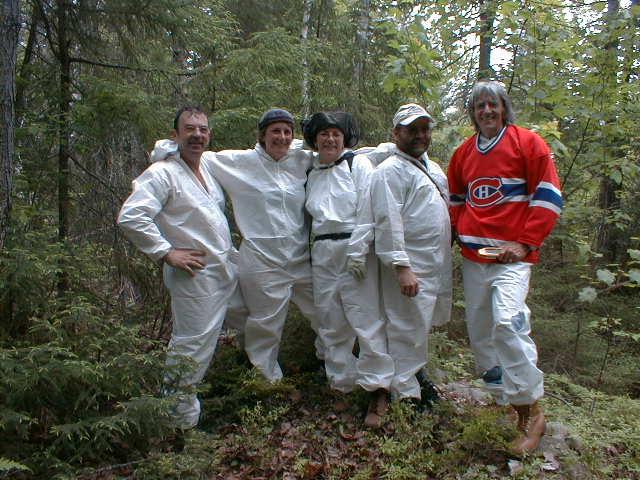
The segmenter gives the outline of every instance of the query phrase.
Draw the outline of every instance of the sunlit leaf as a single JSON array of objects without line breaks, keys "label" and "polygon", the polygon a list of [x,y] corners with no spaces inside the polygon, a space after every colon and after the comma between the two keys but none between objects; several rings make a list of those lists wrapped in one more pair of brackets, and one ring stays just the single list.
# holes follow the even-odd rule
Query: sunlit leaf
[{"label": "sunlit leaf", "polygon": [[615,183],[619,185],[620,184],[622,183],[622,173],[618,170],[614,170],[609,176]]},{"label": "sunlit leaf", "polygon": [[640,269],[632,269],[627,272],[628,277],[631,281],[637,283],[635,284],[640,284]]},{"label": "sunlit leaf", "polygon": [[614,273],[609,270],[605,269],[601,269],[597,270],[597,278],[602,282],[610,286],[615,282],[616,276]]},{"label": "sunlit leaf", "polygon": [[590,303],[594,301],[597,297],[597,291],[592,287],[585,287],[580,291],[578,296],[578,300],[582,302],[586,302]]},{"label": "sunlit leaf", "polygon": [[635,260],[640,260],[640,250],[634,249],[628,249],[627,251],[630,257]]}]

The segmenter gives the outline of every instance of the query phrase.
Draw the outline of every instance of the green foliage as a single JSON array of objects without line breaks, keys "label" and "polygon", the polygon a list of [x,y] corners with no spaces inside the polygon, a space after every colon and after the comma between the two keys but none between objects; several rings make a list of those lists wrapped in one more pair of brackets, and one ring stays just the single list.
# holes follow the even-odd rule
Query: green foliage
[{"label": "green foliage", "polygon": [[123,327],[79,296],[49,315],[34,320],[27,340],[0,347],[0,396],[3,406],[0,415],[1,449],[40,474],[66,470],[73,465],[92,463],[135,451],[144,452],[148,447],[148,438],[163,436],[170,428],[169,410],[173,400],[153,397],[159,390],[163,368],[158,349],[145,354],[143,345],[148,342],[138,338],[138,328]]},{"label": "green foliage", "polygon": [[73,123],[79,138],[74,147],[79,154],[90,156],[94,153],[97,146],[115,141],[124,134],[138,138],[151,145],[159,132],[169,132],[175,110],[172,99],[160,94],[141,91],[138,84],[124,82],[121,75],[115,78],[89,75],[81,79],[87,86],[80,101],[75,104]]},{"label": "green foliage", "polygon": [[[214,142],[223,148],[250,148],[256,143],[257,121],[262,113],[273,106],[278,106],[289,109],[293,112],[299,111],[300,103],[294,100],[300,95],[292,92],[299,92],[299,63],[303,52],[294,36],[281,29],[274,29],[273,31],[255,33],[240,47],[229,54],[219,68],[203,76],[202,80],[210,85],[197,93],[198,98],[203,98],[202,102],[206,105],[210,103],[207,99],[215,92],[215,100],[213,122]],[[247,103],[247,98],[251,98],[253,102]]]},{"label": "green foliage", "polygon": [[[430,370],[441,369],[449,379],[458,379],[468,377],[469,373],[473,371],[473,364],[474,360],[471,351],[466,348],[466,327],[461,335],[462,341],[456,339],[454,334],[451,330],[448,332],[437,330],[430,332],[429,343],[430,359],[428,365]],[[454,318],[453,322],[457,324],[462,322]],[[455,327],[450,325],[450,329]],[[458,327],[463,325],[455,325]]]},{"label": "green foliage", "polygon": [[[638,332],[637,319],[637,300],[633,288],[621,287],[608,291],[605,283],[599,285],[593,281],[595,274],[589,265],[580,267],[566,264],[561,270],[543,264],[534,270],[528,302],[532,309],[533,334],[538,348],[542,370],[550,372],[564,372],[583,385],[621,394],[636,390],[634,386],[638,380],[637,364],[638,344],[623,331],[635,336]],[[585,286],[585,282],[592,282],[593,286]]]},{"label": "green foliage", "polygon": [[13,473],[20,472],[31,472],[31,470],[26,466],[22,464],[9,459],[4,458],[0,457],[0,476],[4,476],[9,475]]},{"label": "green foliage", "polygon": [[442,91],[440,69],[441,60],[439,52],[431,47],[428,28],[425,24],[425,19],[420,14],[413,17],[408,25],[397,29],[397,22],[402,22],[402,12],[392,12],[393,18],[377,26],[384,31],[388,45],[393,53],[386,57],[385,74],[382,81],[383,92],[387,94],[394,94],[405,102],[415,101],[438,114],[438,100]]},{"label": "green foliage", "polygon": [[[426,416],[396,405],[388,431],[362,434],[354,431],[368,399],[355,394],[349,420],[332,412],[332,397],[323,385],[306,320],[292,308],[280,354],[287,381],[275,386],[262,382],[241,351],[222,344],[201,390],[204,431],[189,433],[187,455],[162,453],[172,398],[156,398],[162,379],[162,345],[170,327],[168,301],[159,269],[124,242],[113,221],[133,179],[148,165],[146,153],[157,138],[168,136],[174,110],[187,101],[201,103],[211,111],[215,149],[253,147],[257,117],[267,108],[281,105],[301,117],[303,58],[307,57],[311,110],[342,108],[356,113],[363,132],[363,145],[389,140],[390,120],[398,105],[414,99],[429,108],[439,119],[429,154],[444,166],[454,149],[473,132],[463,106],[476,75],[480,1],[314,2],[307,45],[300,43],[301,2],[152,1],[141,4],[110,0],[92,6],[84,2],[66,3],[72,63],[70,127],[71,171],[70,229],[66,242],[58,242],[59,51],[55,5],[23,2],[24,27],[19,56],[14,207],[8,244],[0,257],[0,474],[77,477],[78,472],[108,476],[91,467],[135,461],[139,478],[196,478],[231,475],[280,477],[288,473],[310,478],[506,478],[504,446],[511,433],[496,412],[445,403]],[[640,172],[639,155],[638,6],[607,15],[602,3],[495,2],[493,69],[511,92],[520,123],[538,131],[555,151],[566,204],[560,224],[544,248],[543,263],[535,272],[529,302],[543,371],[569,374],[571,381],[549,375],[551,412],[590,441],[583,455],[602,478],[632,478],[638,474],[637,403],[580,387],[570,382],[612,393],[638,395],[638,244]],[[461,289],[456,289],[455,320],[432,336],[430,367],[450,379],[470,378],[474,367],[462,315]],[[615,259],[603,262],[612,252],[595,251],[605,230],[617,241]],[[523,478],[539,476],[539,461],[525,462]],[[608,184],[617,202],[603,206],[600,195]],[[59,296],[58,283],[64,272],[70,289]],[[371,23],[364,33],[358,23],[366,16]],[[356,80],[354,67],[361,60],[362,76]],[[176,376],[190,366],[179,365]]]},{"label": "green foliage", "polygon": [[255,406],[241,410],[240,414],[241,420],[247,430],[247,434],[251,436],[257,436],[271,432],[274,428],[277,422],[282,419],[283,415],[287,412],[288,406],[284,405],[274,408],[272,408],[267,411],[261,402],[258,402]]},{"label": "green foliage", "polygon": [[508,450],[509,442],[515,438],[515,432],[513,426],[507,423],[504,418],[504,411],[479,411],[464,425],[459,440],[459,448],[458,452],[465,452],[466,462],[472,463],[479,460],[490,460],[498,453],[504,452]]},{"label": "green foliage", "polygon": [[[614,294],[620,291],[634,292],[640,285],[640,275],[637,266],[640,265],[638,250],[632,249],[627,250],[629,260],[621,264],[610,264],[605,268],[598,268],[595,272],[595,278],[592,278],[590,283],[594,286],[584,287],[578,294],[580,302],[594,303],[599,299],[598,305],[602,313],[606,314],[608,310],[607,306],[602,302],[602,297]],[[638,237],[630,239],[631,241],[638,242]],[[619,321],[614,321],[613,324],[619,324]],[[636,305],[636,309],[640,307],[640,305]],[[587,250],[585,253],[592,253]]]},{"label": "green foliage", "polygon": [[[594,469],[606,472],[608,478],[631,478],[638,473],[638,459],[640,459],[640,402],[636,399],[612,396],[573,384],[568,378],[558,375],[548,375],[546,382],[548,391],[553,394],[548,399],[548,403],[553,406],[554,412],[571,426],[572,433],[578,436],[584,443],[583,457],[590,457]],[[615,448],[619,460],[610,465],[606,458],[602,458],[598,453]]]}]

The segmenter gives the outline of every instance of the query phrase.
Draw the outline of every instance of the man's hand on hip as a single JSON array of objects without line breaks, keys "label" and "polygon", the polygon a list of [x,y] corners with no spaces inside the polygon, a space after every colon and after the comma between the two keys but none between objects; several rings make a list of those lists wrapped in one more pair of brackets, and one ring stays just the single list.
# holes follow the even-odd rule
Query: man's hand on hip
[{"label": "man's hand on hip", "polygon": [[205,252],[191,249],[171,249],[163,259],[168,265],[182,270],[186,272],[191,276],[195,276],[194,270],[199,270],[203,269],[205,265],[203,262],[201,257],[205,257]]}]

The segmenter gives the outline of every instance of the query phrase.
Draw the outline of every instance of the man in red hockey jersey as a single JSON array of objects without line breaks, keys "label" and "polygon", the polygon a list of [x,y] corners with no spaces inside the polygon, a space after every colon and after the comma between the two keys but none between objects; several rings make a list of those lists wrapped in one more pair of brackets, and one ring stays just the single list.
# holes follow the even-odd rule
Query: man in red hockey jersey
[{"label": "man in red hockey jersey", "polygon": [[451,221],[462,251],[467,328],[478,372],[499,404],[512,405],[518,415],[518,428],[522,434],[512,445],[514,453],[521,454],[536,450],[545,429],[544,416],[538,402],[544,393],[543,374],[537,367],[537,349],[530,335],[530,311],[525,302],[527,296],[532,264],[538,263],[540,247],[551,231],[562,209],[562,199],[552,152],[542,138],[534,132],[515,125],[511,101],[503,86],[496,81],[480,81],[474,86],[468,105],[468,113],[475,126],[476,134],[467,140],[455,151],[448,169]]}]

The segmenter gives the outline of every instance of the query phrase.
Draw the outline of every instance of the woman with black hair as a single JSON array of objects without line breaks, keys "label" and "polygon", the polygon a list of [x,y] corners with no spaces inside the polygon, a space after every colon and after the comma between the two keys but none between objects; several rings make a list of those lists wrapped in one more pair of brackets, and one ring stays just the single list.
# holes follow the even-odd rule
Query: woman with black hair
[{"label": "woman with black hair", "polygon": [[[385,323],[381,315],[376,256],[370,247],[373,240],[373,228],[369,197],[370,177],[374,167],[365,155],[355,155],[350,149],[358,143],[358,128],[352,116],[344,112],[319,112],[302,123],[305,142],[317,153],[307,179],[306,207],[312,218],[311,235],[312,278],[320,338],[325,348],[325,369],[331,388],[341,392],[350,392],[358,385],[373,395],[364,423],[370,427],[380,427],[388,405],[388,389],[394,373],[393,361],[387,352]],[[354,356],[353,349],[357,337],[359,348],[358,357]]]}]

